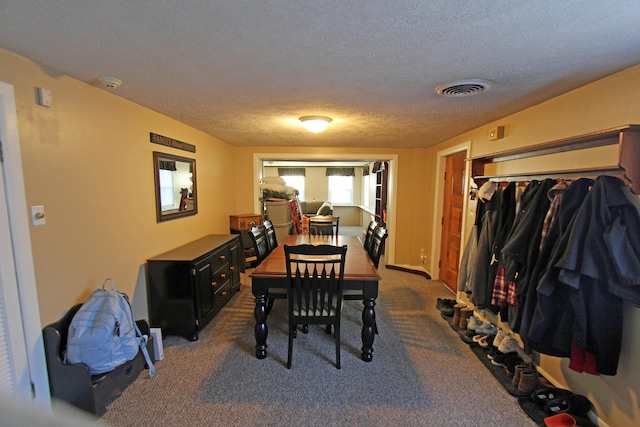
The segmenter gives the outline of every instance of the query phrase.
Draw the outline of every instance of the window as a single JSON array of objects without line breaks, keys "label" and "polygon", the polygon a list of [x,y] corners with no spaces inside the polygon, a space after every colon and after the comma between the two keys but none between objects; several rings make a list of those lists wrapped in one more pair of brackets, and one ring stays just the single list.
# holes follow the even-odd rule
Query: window
[{"label": "window", "polygon": [[298,196],[299,200],[303,201],[305,200],[304,196],[305,192],[304,193],[305,187],[305,176],[281,176],[285,181],[286,185],[294,188],[298,190]]},{"label": "window", "polygon": [[328,176],[328,184],[329,202],[337,204],[353,204],[353,190],[354,176]]},{"label": "window", "polygon": [[363,199],[363,205],[368,207],[370,202],[370,174],[368,174],[363,176],[363,187],[362,191]]},{"label": "window", "polygon": [[174,192],[174,176],[175,172],[171,170],[160,169],[159,171],[160,197],[162,210],[173,209],[177,209],[178,207],[176,203]]}]

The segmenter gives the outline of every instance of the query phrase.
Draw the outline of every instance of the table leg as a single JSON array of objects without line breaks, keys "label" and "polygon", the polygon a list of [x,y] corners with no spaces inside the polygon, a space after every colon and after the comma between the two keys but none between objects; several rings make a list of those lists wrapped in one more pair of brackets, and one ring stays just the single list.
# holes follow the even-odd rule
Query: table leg
[{"label": "table leg", "polygon": [[254,316],[256,323],[254,332],[256,341],[256,357],[259,359],[264,359],[267,355],[267,347],[266,340],[267,342],[268,329],[266,321],[267,319],[267,301],[266,294],[264,294],[255,296],[255,304]]},{"label": "table leg", "polygon": [[364,298],[363,303],[364,307],[362,315],[363,326],[361,335],[363,344],[361,358],[364,362],[370,362],[373,357],[374,328],[375,322],[375,313],[374,309],[375,303],[375,298]]}]

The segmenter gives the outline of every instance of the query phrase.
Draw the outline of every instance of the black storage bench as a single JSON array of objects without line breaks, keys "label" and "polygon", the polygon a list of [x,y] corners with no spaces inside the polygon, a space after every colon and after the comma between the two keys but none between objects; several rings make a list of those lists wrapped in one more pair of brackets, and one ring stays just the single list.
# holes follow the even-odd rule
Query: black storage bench
[{"label": "black storage bench", "polygon": [[[87,365],[82,363],[74,364],[64,364],[64,354],[66,349],[68,328],[75,314],[83,304],[76,304],[60,320],[46,326],[43,330],[43,336],[50,388],[52,398],[59,399],[88,412],[100,416],[105,413],[107,404],[111,401],[113,397],[118,395],[136,379],[142,370],[147,367],[143,352],[139,351],[135,358],[125,363],[112,371],[92,376]],[[153,345],[148,322],[143,319],[136,322],[142,334],[150,336],[146,347],[153,361]]]}]

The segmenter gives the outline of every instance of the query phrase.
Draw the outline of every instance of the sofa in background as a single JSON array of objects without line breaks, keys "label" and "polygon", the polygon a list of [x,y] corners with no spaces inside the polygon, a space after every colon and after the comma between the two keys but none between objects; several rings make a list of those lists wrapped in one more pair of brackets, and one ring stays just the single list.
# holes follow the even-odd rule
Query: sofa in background
[{"label": "sofa in background", "polygon": [[333,209],[329,203],[329,209],[325,212],[319,213],[318,211],[322,206],[324,204],[329,202],[316,201],[312,202],[301,201],[300,204],[301,210],[301,214],[305,215],[314,215],[318,214],[325,215],[333,215]]}]

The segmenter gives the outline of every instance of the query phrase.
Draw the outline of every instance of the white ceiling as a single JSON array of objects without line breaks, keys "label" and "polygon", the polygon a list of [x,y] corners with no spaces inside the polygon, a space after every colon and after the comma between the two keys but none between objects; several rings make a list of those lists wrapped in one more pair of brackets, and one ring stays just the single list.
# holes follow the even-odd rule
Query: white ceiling
[{"label": "white ceiling", "polygon": [[[113,93],[190,125],[234,145],[361,147],[426,147],[631,66],[640,64],[640,0],[339,0],[312,1],[302,0],[135,0],[5,0],[0,3],[0,46],[40,63],[53,76],[63,73],[93,85],[99,76],[112,76],[124,81]],[[436,86],[463,79],[486,79],[493,85],[490,90],[472,97],[442,98],[435,93]],[[328,115],[334,121],[323,134],[310,134],[296,120],[303,115]]]}]

